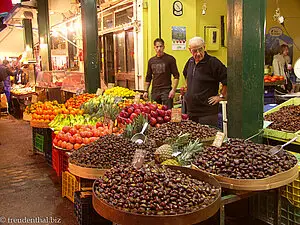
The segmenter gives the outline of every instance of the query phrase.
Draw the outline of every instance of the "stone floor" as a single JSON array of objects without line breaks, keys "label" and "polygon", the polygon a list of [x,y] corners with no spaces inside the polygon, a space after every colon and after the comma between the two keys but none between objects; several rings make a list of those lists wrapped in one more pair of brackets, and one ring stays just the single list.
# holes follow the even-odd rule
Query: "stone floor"
[{"label": "stone floor", "polygon": [[[53,169],[47,165],[43,156],[32,154],[32,132],[28,122],[17,120],[10,116],[2,116],[0,119],[0,224],[8,224],[9,220],[20,218],[40,218],[40,222],[44,218],[48,217],[48,221],[56,219],[56,224],[74,225],[77,224],[73,211],[73,203],[67,199],[61,197],[61,182],[57,177]],[[246,209],[243,209],[243,206],[237,206],[230,210],[234,216],[230,216],[226,217],[226,225],[262,225],[257,221],[250,221],[249,218],[244,216]],[[203,225],[218,225],[218,218],[217,216],[200,224]],[[44,223],[30,223],[33,224],[46,224]],[[238,212],[243,210],[243,213]],[[49,222],[48,224],[55,224]]]}]

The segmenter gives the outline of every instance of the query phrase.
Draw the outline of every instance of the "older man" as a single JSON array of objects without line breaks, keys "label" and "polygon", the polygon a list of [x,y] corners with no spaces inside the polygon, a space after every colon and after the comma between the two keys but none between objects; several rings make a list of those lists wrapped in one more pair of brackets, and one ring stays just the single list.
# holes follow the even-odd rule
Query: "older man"
[{"label": "older man", "polygon": [[[218,103],[226,98],[227,90],[227,68],[222,63],[222,62],[215,57],[208,55],[205,49],[205,43],[202,37],[194,37],[189,42],[189,51],[191,52],[192,56],[187,62],[184,68],[183,75],[185,76],[187,84],[187,91],[185,98],[187,105],[187,111],[190,118],[192,120],[199,123],[208,125],[217,126],[218,122]],[[220,82],[222,86],[221,94],[218,94]]]}]

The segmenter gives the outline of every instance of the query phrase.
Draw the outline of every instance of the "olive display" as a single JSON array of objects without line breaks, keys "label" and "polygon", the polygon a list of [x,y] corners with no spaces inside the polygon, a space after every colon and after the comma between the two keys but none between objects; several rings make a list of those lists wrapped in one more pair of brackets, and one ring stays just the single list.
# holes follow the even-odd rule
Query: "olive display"
[{"label": "olive display", "polygon": [[218,196],[221,190],[210,184],[193,178],[189,175],[185,174],[178,170],[173,170],[164,166],[160,167],[155,165],[147,165],[143,165],[139,170],[131,166],[129,167],[122,166],[118,168],[116,167],[106,172],[106,174],[101,178],[95,181],[94,186],[94,191],[97,196],[105,201],[112,206],[124,211],[146,215],[171,215],[189,213],[204,208],[214,202]]},{"label": "olive display", "polygon": [[273,121],[273,123],[267,128],[270,128],[276,130],[282,130],[293,131],[295,132],[300,130],[300,105],[294,106],[296,105],[291,105],[289,106],[285,106],[281,108],[277,111],[269,114],[264,117],[265,120],[269,121]]},{"label": "olive display", "polygon": [[130,141],[129,139],[123,138],[122,136],[118,136],[111,134],[113,135],[106,135],[101,137],[96,141],[87,145],[85,145],[80,148],[72,153],[69,159],[69,162],[76,165],[84,167],[94,168],[101,169],[110,169],[111,167],[123,164],[129,165],[132,161],[136,150],[139,149],[145,149],[147,153],[146,152],[145,161],[148,162],[154,160],[154,154],[155,148],[151,147],[151,143],[144,143],[139,145]]},{"label": "olive display", "polygon": [[293,168],[297,163],[296,157],[284,150],[281,155],[274,155],[272,156],[268,153],[272,146],[254,143],[250,141],[246,141],[239,139],[231,139],[220,148],[211,146],[206,148],[198,155],[193,163],[195,165],[200,169],[213,174],[236,179],[262,179]]},{"label": "olive display", "polygon": [[175,122],[169,122],[161,125],[160,127],[149,130],[148,135],[147,137],[151,140],[155,141],[156,145],[160,146],[161,145],[162,145],[165,140],[169,138],[174,138],[181,134],[188,133],[191,135],[191,139],[194,140],[199,139],[200,141],[205,140],[211,138],[215,136],[217,132],[217,130],[213,128],[206,125],[202,125],[198,123],[188,120],[189,121]]}]

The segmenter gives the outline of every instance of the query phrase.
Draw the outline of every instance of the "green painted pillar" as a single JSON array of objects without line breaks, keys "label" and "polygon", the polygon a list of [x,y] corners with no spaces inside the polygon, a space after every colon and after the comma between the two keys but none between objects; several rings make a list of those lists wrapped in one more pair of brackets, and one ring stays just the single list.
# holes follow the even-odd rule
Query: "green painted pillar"
[{"label": "green painted pillar", "polygon": [[100,88],[100,69],[99,60],[98,37],[98,30],[97,13],[97,9],[96,0],[81,0],[81,12],[82,24],[83,46],[84,67],[85,79],[85,88],[87,92],[92,93],[96,93],[97,89]]},{"label": "green painted pillar", "polygon": [[42,62],[42,68],[41,68],[43,71],[52,70],[51,61],[51,47],[50,32],[49,17],[48,0],[39,0],[37,1],[38,11],[38,17],[37,15],[38,23],[39,36],[40,46],[40,54]]},{"label": "green painted pillar", "polygon": [[263,94],[264,90],[263,81],[264,70],[265,30],[266,0],[228,0],[228,61],[228,137],[236,137],[245,138],[259,132],[263,124]]},{"label": "green painted pillar", "polygon": [[31,51],[33,51],[33,39],[32,24],[32,20],[30,19],[23,19],[24,35],[24,45],[26,46],[24,46],[26,50],[29,48],[31,48]]}]

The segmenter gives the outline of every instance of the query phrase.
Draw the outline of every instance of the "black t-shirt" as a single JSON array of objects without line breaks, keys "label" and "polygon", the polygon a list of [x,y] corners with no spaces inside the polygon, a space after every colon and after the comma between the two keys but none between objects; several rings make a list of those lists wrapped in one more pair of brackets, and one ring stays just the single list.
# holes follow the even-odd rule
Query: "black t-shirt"
[{"label": "black t-shirt", "polygon": [[208,98],[214,96],[218,95],[219,84],[220,82],[224,85],[227,85],[227,68],[223,65],[221,61],[214,57],[209,55],[205,52],[204,58],[197,65],[193,57],[188,60],[183,71],[183,75],[187,80],[187,92],[185,97],[187,104],[187,110],[190,116],[204,116],[216,114],[218,113],[218,104],[212,106],[208,102]]},{"label": "black t-shirt", "polygon": [[174,78],[175,79],[179,79],[179,73],[177,68],[176,61],[174,57],[168,54],[165,53],[160,57],[155,56],[149,59],[148,64],[148,68],[146,78],[146,82],[151,82],[152,78],[153,80],[152,87],[152,91],[156,89],[171,89],[171,74],[173,74]]}]

